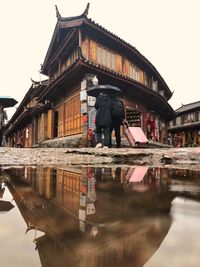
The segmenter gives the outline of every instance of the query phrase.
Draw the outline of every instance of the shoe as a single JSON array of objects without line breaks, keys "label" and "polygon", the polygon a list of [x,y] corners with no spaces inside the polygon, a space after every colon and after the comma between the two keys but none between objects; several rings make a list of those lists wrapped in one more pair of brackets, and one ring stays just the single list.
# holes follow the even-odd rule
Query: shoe
[{"label": "shoe", "polygon": [[94,147],[97,148],[102,148],[102,144],[100,143],[99,143]]},{"label": "shoe", "polygon": [[108,146],[104,146],[103,148],[108,149],[109,147]]}]

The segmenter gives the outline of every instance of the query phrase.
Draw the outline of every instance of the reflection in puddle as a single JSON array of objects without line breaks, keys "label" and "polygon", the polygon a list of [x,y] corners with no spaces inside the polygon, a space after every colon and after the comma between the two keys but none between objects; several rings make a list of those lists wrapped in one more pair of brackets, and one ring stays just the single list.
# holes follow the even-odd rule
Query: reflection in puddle
[{"label": "reflection in puddle", "polygon": [[[35,266],[55,267],[60,266],[94,267],[119,266],[160,266],[161,261],[163,266],[178,266],[177,256],[184,251],[184,246],[173,244],[179,244],[178,240],[184,238],[187,244],[187,234],[183,227],[182,238],[173,231],[175,227],[180,230],[175,219],[181,217],[183,221],[179,221],[178,225],[192,220],[196,223],[200,219],[199,212],[190,212],[194,210],[199,211],[200,189],[200,172],[194,172],[187,170],[180,170],[153,168],[142,166],[136,166],[129,168],[125,166],[108,168],[104,167],[77,167],[61,169],[42,167],[32,168],[34,167],[12,168],[2,169],[0,175],[0,201],[12,201],[12,208],[7,211],[0,223],[0,227],[16,229],[15,236],[21,232],[16,230],[19,225],[24,229],[18,241],[14,242],[15,246],[23,246],[24,232],[26,237],[32,234],[35,246],[26,253],[30,259],[39,255],[38,259],[31,260]],[[197,236],[200,232],[190,223],[190,235]],[[4,266],[12,266],[8,251]],[[32,266],[24,258],[20,266]],[[3,245],[7,236],[0,233],[0,237]],[[166,256],[171,248],[170,264]],[[180,215],[186,210],[190,210],[183,217]],[[8,219],[15,214],[16,220]],[[25,225],[19,222],[22,218]],[[16,217],[17,211],[21,216]],[[197,259],[199,254],[193,255]],[[200,249],[199,244],[196,249]]]}]

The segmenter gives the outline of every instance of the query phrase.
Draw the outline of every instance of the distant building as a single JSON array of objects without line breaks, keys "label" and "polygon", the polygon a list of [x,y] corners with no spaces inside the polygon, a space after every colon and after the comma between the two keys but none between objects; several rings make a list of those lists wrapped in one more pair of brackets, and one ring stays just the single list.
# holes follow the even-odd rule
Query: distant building
[{"label": "distant building", "polygon": [[175,116],[174,111],[168,102],[172,95],[171,91],[162,77],[150,61],[146,58],[134,47],[106,29],[87,17],[89,4],[81,16],[63,18],[56,7],[57,21],[50,44],[43,63],[41,73],[48,76],[47,81],[33,83],[7,126],[7,135],[8,145],[15,146],[21,142],[23,147],[44,146],[69,146],[69,142],[73,139],[72,146],[87,146],[91,139],[90,135],[95,126],[94,121],[95,111],[94,106],[94,98],[87,96],[87,88],[93,84],[93,77],[97,77],[99,84],[108,84],[119,87],[122,91],[122,96],[126,109],[126,117],[130,125],[141,127],[149,139],[152,139],[163,143],[167,143],[167,123]]},{"label": "distant building", "polygon": [[175,111],[176,113],[176,117],[174,120],[170,121],[168,131],[169,135],[169,139],[171,140],[173,146],[178,147],[183,147],[200,146],[200,101],[199,101],[185,105],[183,105]]}]

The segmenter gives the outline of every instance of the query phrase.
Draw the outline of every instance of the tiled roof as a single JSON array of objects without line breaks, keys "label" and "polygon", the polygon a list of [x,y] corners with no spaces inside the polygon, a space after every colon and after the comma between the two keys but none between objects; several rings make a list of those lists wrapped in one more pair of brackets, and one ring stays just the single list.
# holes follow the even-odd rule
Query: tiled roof
[{"label": "tiled roof", "polygon": [[[124,40],[112,32],[108,30],[101,25],[97,23],[93,20],[87,17],[87,13],[89,8],[89,4],[88,4],[85,11],[80,15],[79,16],[69,17],[63,17],[59,14],[57,17],[58,19],[58,23],[66,22],[67,23],[78,19],[82,19],[82,23],[85,23],[91,26],[96,27],[100,30],[101,30],[108,34],[109,36],[114,38],[120,42],[121,42],[121,44],[126,46],[129,50],[135,53],[148,67],[154,71],[157,76],[162,82],[165,86],[166,90],[168,91],[169,97],[169,99],[172,95],[172,93],[165,81],[153,64],[142,54],[133,46],[129,43]],[[44,64],[45,62],[48,59],[45,59]]]},{"label": "tiled roof", "polygon": [[174,111],[177,113],[177,114],[187,112],[191,110],[198,109],[198,107],[200,111],[200,101],[198,101],[196,102],[191,103],[184,105],[183,105],[179,108]]}]

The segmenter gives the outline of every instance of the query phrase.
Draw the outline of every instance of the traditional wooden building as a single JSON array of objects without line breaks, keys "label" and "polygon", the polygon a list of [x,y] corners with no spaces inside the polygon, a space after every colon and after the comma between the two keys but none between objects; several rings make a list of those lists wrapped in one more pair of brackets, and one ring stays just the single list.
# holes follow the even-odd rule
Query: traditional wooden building
[{"label": "traditional wooden building", "polygon": [[27,101],[32,101],[35,97],[32,86],[8,125],[7,137],[9,141],[9,145],[13,145],[12,141],[17,133],[26,131],[28,126],[30,134],[29,142],[22,144],[29,147],[38,145],[49,146],[66,146],[70,144],[66,140],[77,139],[76,145],[86,146],[91,139],[91,134],[94,129],[94,118],[95,114],[94,103],[94,98],[87,96],[87,90],[93,83],[93,78],[97,77],[99,84],[108,84],[119,87],[122,91],[122,96],[126,109],[126,117],[131,125],[141,127],[149,139],[152,139],[163,143],[167,143],[167,122],[174,117],[174,112],[168,101],[173,94],[160,74],[150,61],[146,58],[134,47],[103,27],[87,17],[88,15],[89,3],[85,11],[79,16],[63,18],[56,7],[57,21],[50,44],[48,49],[41,69],[41,73],[48,76],[48,80],[37,85],[43,89],[39,90],[37,96],[37,105],[41,105],[41,108],[35,107],[34,112],[28,117],[21,117],[21,109]]},{"label": "traditional wooden building", "polygon": [[169,140],[173,146],[178,147],[183,147],[200,146],[200,101],[195,102],[180,106],[176,111],[175,109],[176,115],[176,116],[174,120],[170,121],[168,130],[169,134]]},{"label": "traditional wooden building", "polygon": [[52,129],[47,129],[47,125],[48,105],[47,101],[43,104],[38,101],[38,96],[44,89],[48,85],[48,80],[40,82],[36,82],[32,80],[32,84],[12,117],[6,127],[7,142],[9,146],[18,147],[32,147],[35,145],[48,138],[48,135],[53,136],[48,131]]}]

